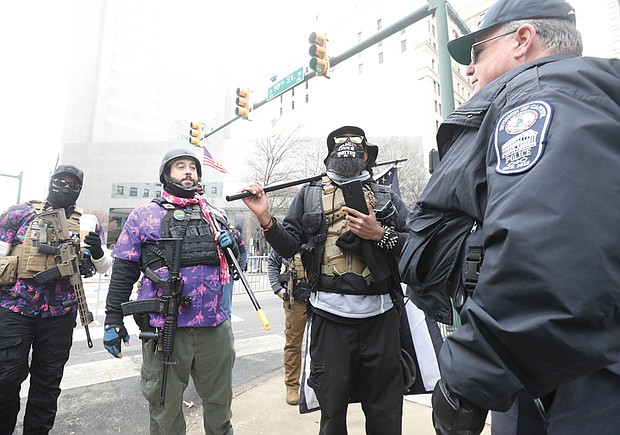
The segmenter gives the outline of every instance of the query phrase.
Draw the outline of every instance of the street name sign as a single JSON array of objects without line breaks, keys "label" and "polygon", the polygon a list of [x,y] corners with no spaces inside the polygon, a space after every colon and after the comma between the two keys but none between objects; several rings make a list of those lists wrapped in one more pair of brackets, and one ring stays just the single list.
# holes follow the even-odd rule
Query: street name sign
[{"label": "street name sign", "polygon": [[280,80],[275,84],[268,89],[268,95],[267,100],[271,100],[281,94],[303,81],[304,75],[302,66],[295,71]]}]

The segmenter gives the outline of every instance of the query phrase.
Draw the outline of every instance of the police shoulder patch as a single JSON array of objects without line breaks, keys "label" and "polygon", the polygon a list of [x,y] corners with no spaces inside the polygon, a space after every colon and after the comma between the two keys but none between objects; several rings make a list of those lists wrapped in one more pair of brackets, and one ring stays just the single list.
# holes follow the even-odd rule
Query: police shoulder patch
[{"label": "police shoulder patch", "polygon": [[532,101],[515,108],[503,115],[499,120],[496,127],[494,140],[497,160],[495,171],[500,174],[512,174],[521,173],[529,170],[539,161],[543,154],[547,135],[553,112],[553,107],[546,101]]}]

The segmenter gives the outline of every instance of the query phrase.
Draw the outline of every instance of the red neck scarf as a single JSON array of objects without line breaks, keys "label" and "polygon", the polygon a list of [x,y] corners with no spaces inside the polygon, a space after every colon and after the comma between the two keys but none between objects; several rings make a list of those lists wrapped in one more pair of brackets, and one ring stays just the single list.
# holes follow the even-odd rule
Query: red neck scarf
[{"label": "red neck scarf", "polygon": [[[163,190],[162,196],[167,202],[184,207],[193,204],[198,204],[204,216],[206,222],[208,223],[212,230],[214,235],[221,231],[222,231],[216,224],[216,222],[211,215],[208,203],[202,195],[196,194],[194,198],[184,198],[175,196]],[[223,285],[230,283],[230,277],[228,265],[225,254],[218,244],[216,245],[220,262],[220,279]]]}]

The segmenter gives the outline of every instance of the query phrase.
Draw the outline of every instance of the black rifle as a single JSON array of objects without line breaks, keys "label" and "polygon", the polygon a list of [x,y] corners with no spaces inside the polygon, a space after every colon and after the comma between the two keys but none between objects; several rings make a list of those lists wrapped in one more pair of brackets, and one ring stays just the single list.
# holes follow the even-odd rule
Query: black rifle
[{"label": "black rifle", "polygon": [[[55,209],[38,214],[42,227],[40,232],[41,236],[38,247],[38,252],[56,257],[56,265],[43,271],[36,273],[33,277],[36,282],[41,284],[54,279],[69,278],[75,294],[75,299],[65,301],[61,304],[66,308],[77,304],[81,323],[86,333],[88,347],[92,349],[93,345],[90,335],[88,325],[94,321],[93,313],[89,311],[81,277],[80,264],[77,253],[80,247],[76,248],[77,243],[71,240],[64,209]],[[53,245],[49,244],[46,236],[48,226],[52,229],[57,239]]]},{"label": "black rifle", "polygon": [[160,406],[164,407],[167,378],[169,366],[179,364],[179,359],[173,354],[179,304],[185,305],[189,302],[182,296],[183,290],[183,280],[179,277],[182,238],[161,238],[161,242],[172,242],[171,258],[166,258],[169,266],[169,275],[167,279],[163,279],[151,269],[147,267],[144,272],[145,277],[152,281],[156,286],[162,289],[163,293],[161,297],[126,302],[121,304],[123,315],[150,313],[164,313],[164,326],[155,332],[142,331],[139,335],[139,339],[146,340],[153,339],[161,350],[163,367],[162,374],[162,383],[160,397]]}]

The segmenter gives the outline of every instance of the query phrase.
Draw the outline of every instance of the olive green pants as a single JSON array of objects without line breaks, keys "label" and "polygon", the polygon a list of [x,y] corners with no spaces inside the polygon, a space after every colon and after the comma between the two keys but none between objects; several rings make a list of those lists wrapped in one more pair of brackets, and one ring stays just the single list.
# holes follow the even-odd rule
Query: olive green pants
[{"label": "olive green pants", "polygon": [[142,393],[149,402],[150,422],[150,433],[154,435],[178,435],[186,433],[186,425],[183,413],[183,394],[188,384],[190,374],[197,392],[202,400],[205,435],[233,435],[231,422],[232,386],[232,373],[235,357],[233,336],[230,319],[216,327],[184,328],[176,328],[173,354],[179,359],[179,364],[168,365],[168,369],[165,396],[165,406],[160,407],[160,397],[162,382],[162,372],[161,351],[154,352],[154,341],[150,340],[142,343],[143,364],[141,370],[142,382]]}]

